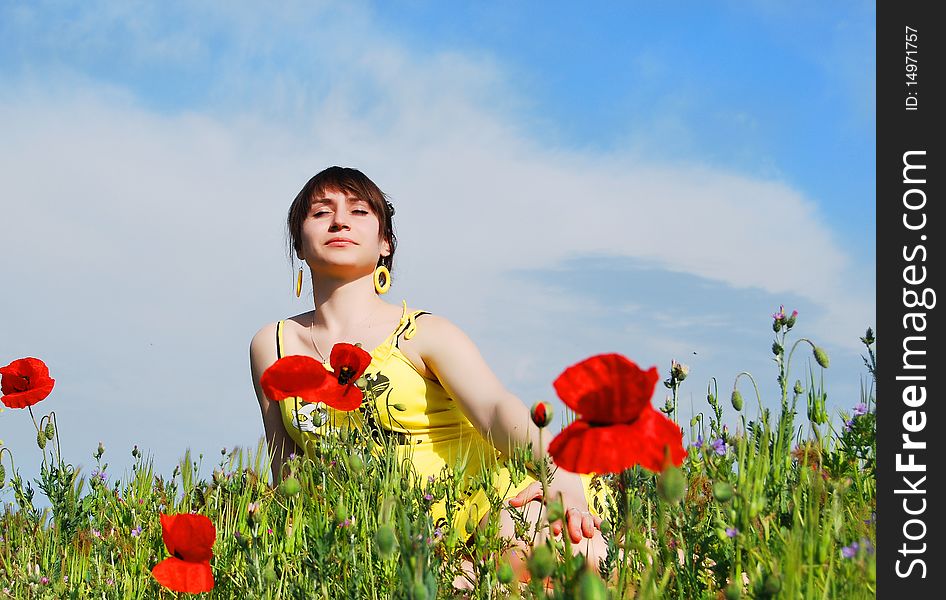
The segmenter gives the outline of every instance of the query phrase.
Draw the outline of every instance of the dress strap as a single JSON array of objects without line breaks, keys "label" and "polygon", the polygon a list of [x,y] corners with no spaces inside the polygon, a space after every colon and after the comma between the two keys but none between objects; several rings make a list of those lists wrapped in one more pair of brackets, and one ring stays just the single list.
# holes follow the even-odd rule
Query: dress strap
[{"label": "dress strap", "polygon": [[[394,340],[394,347],[398,347],[398,339],[402,332],[405,339],[410,339],[416,334],[416,318],[424,314],[431,314],[429,311],[419,310],[413,312],[407,316],[406,323],[403,323],[404,319],[402,317],[402,325],[396,333]],[[406,301],[404,307],[406,313]]]},{"label": "dress strap", "polygon": [[283,356],[283,332],[284,320],[279,320],[276,325],[276,349],[277,359],[282,358]]}]

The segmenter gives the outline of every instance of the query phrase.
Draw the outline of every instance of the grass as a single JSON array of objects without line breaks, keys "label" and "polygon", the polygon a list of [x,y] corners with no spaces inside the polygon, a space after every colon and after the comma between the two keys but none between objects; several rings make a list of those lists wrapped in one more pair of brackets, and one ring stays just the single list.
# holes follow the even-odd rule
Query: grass
[{"label": "grass", "polygon": [[[561,542],[547,542],[529,563],[534,576],[529,584],[513,583],[503,555],[510,542],[497,536],[499,511],[503,505],[484,476],[471,483],[486,488],[493,510],[465,544],[465,533],[431,523],[430,505],[444,501],[449,515],[460,508],[458,499],[469,484],[458,471],[445,471],[434,478],[418,477],[392,447],[376,447],[356,430],[323,437],[314,459],[296,457],[290,460],[288,482],[273,488],[265,446],[223,452],[210,480],[198,479],[199,467],[187,452],[169,478],[154,472],[151,462],[135,447],[132,473],[123,480],[111,477],[102,447],[95,451],[96,470],[82,475],[59,455],[56,415],[46,415],[36,426],[44,460],[38,477],[30,482],[16,471],[8,449],[0,450],[5,502],[0,522],[0,598],[171,598],[179,595],[157,585],[149,570],[166,556],[158,514],[194,512],[208,516],[218,530],[212,563],[216,588],[206,596],[229,598],[426,598],[462,596],[452,586],[464,560],[472,564],[474,588],[465,597],[582,598],[873,598],[875,594],[875,510],[876,504],[873,334],[864,337],[869,375],[853,414],[843,414],[844,428],[836,431],[829,423],[821,374],[809,369],[805,381],[789,385],[791,359],[804,338],[787,347],[789,328],[778,327],[773,348],[781,392],[778,414],[772,415],[756,392],[747,395],[753,414],[742,403],[752,375],[741,373],[728,397],[739,408],[737,423],[725,424],[716,380],[709,382],[707,411],[692,418],[683,435],[692,442],[681,470],[682,487],[640,468],[596,478],[608,517],[601,527],[610,548],[597,576]],[[687,373],[678,371],[666,383],[672,394],[663,412],[677,418],[676,399]],[[526,449],[510,459],[511,470],[524,476],[530,456]],[[39,511],[32,502],[38,490],[48,497],[51,507]],[[533,538],[522,527],[518,535],[530,542]]]}]

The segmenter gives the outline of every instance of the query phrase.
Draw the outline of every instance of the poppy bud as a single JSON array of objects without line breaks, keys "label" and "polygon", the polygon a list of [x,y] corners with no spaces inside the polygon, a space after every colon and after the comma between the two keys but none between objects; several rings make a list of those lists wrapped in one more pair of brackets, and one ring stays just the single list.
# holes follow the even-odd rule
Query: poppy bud
[{"label": "poppy bud", "polygon": [[396,540],[394,531],[391,525],[387,524],[381,524],[375,534],[374,539],[379,555],[383,558],[388,558],[392,556],[396,548]]},{"label": "poppy bud", "polygon": [[346,520],[350,516],[347,505],[344,500],[344,498],[340,497],[337,502],[335,508],[335,518],[337,522],[342,522]]},{"label": "poppy bud", "polygon": [[554,571],[556,562],[551,550],[547,545],[543,544],[534,549],[528,561],[528,568],[531,575],[537,579],[542,580],[551,575]]},{"label": "poppy bud", "polygon": [[468,518],[465,523],[465,530],[468,535],[470,535],[475,531],[476,525],[473,518]]},{"label": "poppy bud", "polygon": [[690,426],[693,427],[697,425],[700,421],[700,419],[699,415],[696,415],[691,418],[690,422]]},{"label": "poppy bud", "polygon": [[268,584],[272,584],[276,582],[278,578],[273,565],[272,562],[267,564],[262,573],[263,580]]},{"label": "poppy bud", "polygon": [[671,465],[664,470],[657,482],[657,491],[659,496],[669,503],[678,503],[685,495],[687,486],[685,477],[681,469]]},{"label": "poppy bud", "polygon": [[548,504],[546,515],[548,522],[554,522],[560,520],[564,517],[564,508],[561,501],[556,500]]},{"label": "poppy bud", "polygon": [[282,494],[287,497],[295,496],[301,492],[301,485],[298,479],[294,477],[288,477],[280,483],[279,489]]},{"label": "poppy bud", "polygon": [[717,404],[715,395],[711,393],[710,392],[707,396],[707,400],[710,406],[714,408],[716,408]]},{"label": "poppy bud", "polygon": [[603,581],[597,574],[590,570],[587,570],[580,576],[578,594],[579,600],[604,600],[608,598],[608,591]]},{"label": "poppy bud", "polygon": [[0,489],[1,489],[5,486],[6,478],[5,467],[0,462]]},{"label": "poppy bud", "polygon": [[245,550],[249,549],[249,540],[239,531],[234,532],[234,537],[241,548]]},{"label": "poppy bud", "polygon": [[348,466],[350,470],[354,473],[361,473],[364,468],[364,464],[361,458],[356,454],[351,454],[348,458]]},{"label": "poppy bud", "polygon": [[47,439],[44,431],[38,431],[36,440],[38,445],[40,449],[45,449],[46,443],[47,443]]},{"label": "poppy bud", "polygon": [[781,589],[781,579],[778,575],[770,573],[764,579],[762,587],[763,594],[767,596],[775,596]]},{"label": "poppy bud", "polygon": [[796,380],[793,391],[797,395],[799,395],[803,393],[804,389],[800,381],[801,380]]},{"label": "poppy bud", "polygon": [[497,572],[497,576],[499,581],[504,584],[507,585],[513,582],[515,575],[512,567],[508,561],[503,561],[499,568]]},{"label": "poppy bud", "polygon": [[734,490],[731,484],[725,481],[717,481],[713,486],[713,494],[716,500],[720,502],[727,502],[732,498]]},{"label": "poppy bud", "polygon": [[829,368],[829,359],[827,355],[823,349],[819,347],[814,347],[814,356],[818,364],[823,368]]},{"label": "poppy bud", "polygon": [[554,414],[552,406],[548,402],[539,401],[532,406],[531,413],[532,422],[539,428],[545,428],[551,421]]},{"label": "poppy bud", "polygon": [[258,502],[253,502],[248,505],[247,509],[248,513],[248,521],[251,527],[258,524],[261,520],[260,505]]},{"label": "poppy bud", "polygon": [[55,428],[54,424],[50,421],[48,421],[44,429],[44,433],[47,439],[51,441],[55,436]]},{"label": "poppy bud", "polygon": [[422,581],[416,581],[413,586],[413,598],[416,600],[427,600],[428,596],[429,596],[428,591],[425,585]]},{"label": "poppy bud", "polygon": [[738,389],[734,389],[731,397],[731,401],[733,408],[737,411],[741,411],[743,407],[743,399],[741,394]]}]

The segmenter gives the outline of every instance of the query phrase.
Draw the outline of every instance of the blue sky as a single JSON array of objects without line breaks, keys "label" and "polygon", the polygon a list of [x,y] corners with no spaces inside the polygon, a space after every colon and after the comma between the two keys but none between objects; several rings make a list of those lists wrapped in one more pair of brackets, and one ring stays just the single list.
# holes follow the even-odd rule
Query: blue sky
[{"label": "blue sky", "polygon": [[[212,456],[221,446],[253,445],[262,431],[247,369],[248,340],[262,324],[312,308],[293,296],[282,236],[285,209],[306,178],[332,163],[360,167],[393,197],[399,241],[392,298],[445,315],[469,332],[504,383],[525,402],[552,398],[551,381],[565,366],[596,352],[616,351],[664,371],[673,357],[692,366],[683,397],[699,411],[710,377],[729,382],[742,369],[754,372],[770,405],[774,388],[769,315],[782,303],[801,312],[797,331],[828,349],[833,365],[824,375],[833,410],[853,408],[864,372],[857,338],[874,319],[875,194],[874,189],[874,6],[871,2],[795,3],[790,11],[773,2],[675,3],[609,3],[578,9],[571,3],[281,3],[275,8],[245,3],[0,3],[0,164],[5,164],[4,222],[18,224],[0,239],[2,281],[20,284],[0,299],[0,363],[31,354],[46,359],[59,383],[42,407],[59,412],[69,454],[82,464],[100,439],[116,451],[111,463],[121,470],[134,443],[153,452],[159,470],[169,471],[186,446]],[[0,416],[0,435],[27,473],[37,458],[25,416],[9,409]]]}]

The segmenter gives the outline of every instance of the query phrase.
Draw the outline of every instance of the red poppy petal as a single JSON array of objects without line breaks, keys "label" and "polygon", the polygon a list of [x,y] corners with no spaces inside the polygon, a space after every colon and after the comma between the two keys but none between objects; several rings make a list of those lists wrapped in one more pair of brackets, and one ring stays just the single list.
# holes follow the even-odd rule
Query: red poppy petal
[{"label": "red poppy petal", "polygon": [[167,515],[161,513],[162,536],[169,553],[189,562],[200,562],[209,561],[212,556],[212,549],[216,536],[216,530],[211,520],[203,515],[183,513],[185,514]]},{"label": "red poppy petal", "polygon": [[644,372],[633,362],[618,354],[603,354],[588,358],[564,370],[553,384],[559,397],[583,419],[595,423],[626,423],[635,419],[650,402],[659,375],[655,366]]},{"label": "red poppy petal", "polygon": [[299,355],[290,355],[279,359],[262,374],[260,381],[260,385],[264,393],[270,400],[278,402],[290,397],[300,397],[307,402],[317,402],[316,393],[329,376],[325,367],[312,357]]},{"label": "red poppy petal", "polygon": [[26,391],[13,393],[2,396],[0,400],[5,405],[10,408],[24,408],[34,405],[48,397],[54,386],[55,380],[48,378],[43,381],[35,384],[31,388]]},{"label": "red poppy petal", "polygon": [[207,592],[214,588],[214,580],[209,562],[188,562],[171,556],[157,564],[152,570],[152,574],[161,585],[173,591],[193,594]]},{"label": "red poppy petal", "polygon": [[338,384],[336,379],[328,378],[328,383],[319,391],[318,396],[319,401],[336,410],[346,412],[354,410],[360,407],[364,400],[363,392],[352,384],[342,386]]},{"label": "red poppy petal", "polygon": [[577,420],[553,439],[547,450],[557,465],[569,471],[579,473],[617,473],[638,464],[654,472],[662,471],[665,461],[666,446],[670,446],[671,460],[676,465],[681,464],[686,454],[682,446],[682,434],[678,426],[652,408],[646,409],[634,423],[603,426],[593,426],[585,420]]},{"label": "red poppy petal", "polygon": [[355,371],[353,379],[360,377],[371,363],[371,356],[368,352],[357,346],[346,343],[338,343],[333,346],[330,356],[330,364],[334,372],[338,373],[342,367],[348,366]]}]

